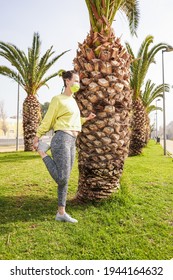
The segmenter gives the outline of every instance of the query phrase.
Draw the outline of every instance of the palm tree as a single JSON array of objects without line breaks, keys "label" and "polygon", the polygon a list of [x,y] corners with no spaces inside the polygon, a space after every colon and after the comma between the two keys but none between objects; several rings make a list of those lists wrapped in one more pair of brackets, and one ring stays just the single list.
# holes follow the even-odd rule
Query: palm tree
[{"label": "palm tree", "polygon": [[146,129],[147,121],[145,108],[141,99],[142,87],[150,65],[155,62],[155,56],[159,51],[168,47],[168,44],[164,43],[160,43],[154,46],[149,50],[149,46],[153,43],[153,36],[149,35],[144,39],[139,49],[138,53],[136,57],[135,56],[129,43],[126,43],[127,50],[130,53],[133,60],[130,67],[131,71],[131,77],[130,82],[131,88],[133,95],[132,112],[131,131],[131,137],[129,149],[129,156],[139,155],[142,151],[142,149],[145,145],[146,141]]},{"label": "palm tree", "polygon": [[147,119],[146,128],[145,143],[147,144],[150,137],[151,132],[150,131],[150,123],[149,114],[153,111],[158,110],[162,110],[162,108],[160,107],[158,107],[152,104],[154,100],[155,100],[158,98],[163,98],[163,90],[165,90],[165,92],[169,92],[170,88],[171,87],[167,84],[163,85],[163,84],[156,86],[150,79],[146,82],[144,90],[141,95],[141,97],[143,104],[145,108],[146,114],[146,121]]},{"label": "palm tree", "polygon": [[129,81],[130,83],[130,65],[131,59],[126,49],[120,44],[120,39],[116,37],[111,26],[115,16],[118,10],[124,11],[129,21],[130,30],[134,34],[137,27],[139,14],[138,9],[138,1],[134,0],[122,1],[124,0],[104,0],[100,1],[96,0],[85,0],[89,13],[91,27],[90,32],[82,44],[79,44],[79,48],[77,52],[77,56],[74,60],[74,69],[79,72],[81,83],[81,89],[76,95],[76,99],[83,116],[87,116],[90,112],[94,112],[97,116],[93,120],[85,123],[77,142],[79,153],[79,181],[76,199],[80,201],[90,200],[96,201],[109,196],[119,188],[119,182],[123,169],[124,161],[128,154],[129,138],[130,111],[132,102]]},{"label": "palm tree", "polygon": [[0,55],[10,62],[15,69],[10,68],[5,66],[0,66],[0,74],[4,75],[14,80],[24,89],[27,94],[27,96],[23,104],[23,118],[24,140],[24,146],[25,151],[33,151],[33,139],[36,133],[37,128],[39,124],[41,116],[40,105],[37,99],[36,95],[38,91],[42,86],[46,85],[49,80],[57,76],[57,72],[45,77],[46,72],[50,69],[53,64],[67,51],[63,52],[59,55],[54,57],[53,59],[49,60],[54,53],[52,50],[53,46],[50,47],[42,57],[40,57],[40,51],[41,43],[40,38],[38,33],[34,33],[32,47],[28,49],[28,53],[27,55],[21,50],[14,45],[9,43],[0,42]]}]

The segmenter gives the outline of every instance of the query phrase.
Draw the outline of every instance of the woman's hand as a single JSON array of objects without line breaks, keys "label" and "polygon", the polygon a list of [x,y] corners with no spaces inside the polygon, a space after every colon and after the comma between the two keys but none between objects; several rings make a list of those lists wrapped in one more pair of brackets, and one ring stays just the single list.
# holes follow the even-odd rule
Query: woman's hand
[{"label": "woman's hand", "polygon": [[88,117],[86,117],[86,121],[90,120],[96,117],[96,116],[94,113],[90,113]]},{"label": "woman's hand", "polygon": [[39,138],[36,136],[35,137],[33,141],[33,146],[35,150],[37,150]]}]

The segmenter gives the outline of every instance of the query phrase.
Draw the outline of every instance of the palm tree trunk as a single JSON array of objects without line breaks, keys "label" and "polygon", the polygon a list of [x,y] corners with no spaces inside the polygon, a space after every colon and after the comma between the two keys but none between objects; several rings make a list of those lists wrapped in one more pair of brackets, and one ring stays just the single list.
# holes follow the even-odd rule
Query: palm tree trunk
[{"label": "palm tree trunk", "polygon": [[41,118],[41,113],[40,104],[37,99],[34,95],[28,95],[24,101],[23,106],[23,121],[24,139],[24,150],[27,151],[33,151],[33,140],[36,134],[37,129],[39,125]]},{"label": "palm tree trunk", "polygon": [[132,130],[131,135],[129,150],[129,156],[135,156],[141,154],[142,150],[145,145],[146,135],[146,115],[145,108],[140,98],[137,99],[133,101],[133,105],[131,129]]},{"label": "palm tree trunk", "polygon": [[77,195],[78,201],[96,201],[109,196],[119,188],[119,181],[123,171],[124,161],[128,154],[130,132],[129,128],[130,124],[130,114],[132,99],[129,83],[130,77],[129,78],[130,57],[125,48],[120,44],[120,40],[114,36],[113,32],[106,35],[91,32],[83,44],[79,44],[79,49],[77,53],[77,57],[74,61],[75,69],[79,72],[81,81],[81,89],[76,95],[76,99],[83,116],[87,116],[91,112],[96,113],[96,118],[85,123],[77,141],[79,156],[78,162],[79,164],[79,181]]},{"label": "palm tree trunk", "polygon": [[150,120],[148,115],[146,115],[146,140],[145,141],[146,145],[147,145],[150,139],[151,133],[150,124]]}]

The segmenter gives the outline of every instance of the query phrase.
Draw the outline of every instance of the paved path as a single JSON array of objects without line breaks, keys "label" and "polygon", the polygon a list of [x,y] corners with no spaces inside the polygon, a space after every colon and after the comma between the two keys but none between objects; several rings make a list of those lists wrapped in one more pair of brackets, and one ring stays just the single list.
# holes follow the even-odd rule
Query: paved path
[{"label": "paved path", "polygon": [[[171,140],[166,140],[166,149],[173,157],[173,141]],[[160,141],[160,142],[163,148],[164,145],[163,140]]]},{"label": "paved path", "polygon": [[[0,146],[0,152],[15,152],[16,150],[16,146],[12,145],[13,146]],[[19,151],[23,151],[24,150],[24,146],[20,145],[19,146]]]},{"label": "paved path", "polygon": [[[0,152],[15,152],[16,150],[16,139],[0,139]],[[18,150],[20,151],[24,151],[24,148],[23,139],[19,139],[19,146]],[[44,142],[50,143],[52,137],[50,136],[43,136],[42,138]]]}]

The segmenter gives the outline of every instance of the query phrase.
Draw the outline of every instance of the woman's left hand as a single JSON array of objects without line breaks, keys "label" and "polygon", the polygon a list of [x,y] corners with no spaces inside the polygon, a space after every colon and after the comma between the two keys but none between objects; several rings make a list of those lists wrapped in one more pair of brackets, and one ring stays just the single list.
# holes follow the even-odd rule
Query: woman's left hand
[{"label": "woman's left hand", "polygon": [[93,113],[90,113],[88,117],[86,117],[86,119],[87,121],[92,119],[96,117],[97,116]]}]

